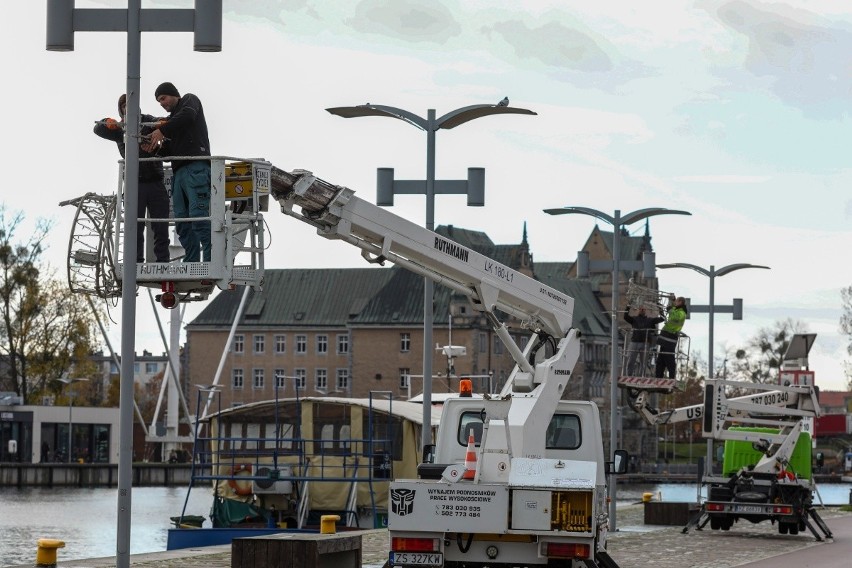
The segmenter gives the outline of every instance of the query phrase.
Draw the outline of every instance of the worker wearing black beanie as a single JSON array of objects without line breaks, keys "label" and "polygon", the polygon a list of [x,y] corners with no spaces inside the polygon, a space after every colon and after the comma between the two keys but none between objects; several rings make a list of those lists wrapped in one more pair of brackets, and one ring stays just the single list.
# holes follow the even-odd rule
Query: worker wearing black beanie
[{"label": "worker wearing black beanie", "polygon": [[172,82],[164,82],[155,89],[155,96],[158,102],[170,115],[164,120],[159,120],[144,149],[170,157],[173,174],[172,187],[172,205],[175,218],[204,218],[196,221],[176,221],[175,225],[179,240],[185,252],[183,262],[211,261],[210,184],[211,177],[209,160],[204,158],[211,155],[206,121],[202,104],[196,95],[188,92],[182,96]]},{"label": "worker wearing black beanie", "polygon": [[155,99],[159,99],[160,95],[167,95],[174,96],[180,98],[179,92],[175,86],[170,82],[164,82],[157,87],[155,91]]}]

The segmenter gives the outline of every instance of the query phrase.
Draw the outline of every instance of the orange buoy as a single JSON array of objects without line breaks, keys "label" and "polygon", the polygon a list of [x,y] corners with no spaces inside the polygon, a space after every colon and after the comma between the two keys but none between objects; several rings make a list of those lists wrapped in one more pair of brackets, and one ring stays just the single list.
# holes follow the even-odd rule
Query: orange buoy
[{"label": "orange buoy", "polygon": [[228,484],[236,495],[243,496],[251,495],[253,492],[252,484],[250,479],[241,480],[237,478],[238,474],[245,474],[238,477],[251,476],[252,468],[251,464],[237,464],[232,469],[230,474],[232,477],[228,480]]}]

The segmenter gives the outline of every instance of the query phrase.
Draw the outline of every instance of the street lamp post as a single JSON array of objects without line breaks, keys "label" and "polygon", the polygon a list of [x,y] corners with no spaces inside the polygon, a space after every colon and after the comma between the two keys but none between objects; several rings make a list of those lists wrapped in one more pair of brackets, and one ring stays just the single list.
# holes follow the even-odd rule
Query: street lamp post
[{"label": "street lamp post", "polygon": [[68,431],[67,458],[67,463],[72,463],[72,448],[73,438],[72,434],[73,424],[72,414],[73,406],[73,401],[76,394],[70,387],[74,382],[87,381],[90,379],[86,378],[81,378],[63,377],[58,380],[68,386],[69,408]]},{"label": "street lamp post", "polygon": [[[619,362],[618,357],[618,332],[617,315],[619,307],[619,273],[622,268],[629,270],[644,270],[646,277],[654,277],[654,253],[645,253],[642,261],[621,261],[620,256],[620,234],[623,227],[652,216],[665,214],[692,215],[688,212],[663,208],[648,208],[634,211],[622,216],[620,210],[615,210],[613,217],[596,209],[582,207],[562,207],[564,208],[544,209],[546,213],[553,215],[572,214],[581,214],[588,215],[609,223],[613,228],[613,248],[611,261],[589,261],[587,256],[578,255],[578,277],[581,263],[584,271],[612,271],[611,326],[610,413],[610,457],[618,445],[617,386]],[[616,531],[616,504],[617,488],[616,477],[613,473],[609,480],[609,495],[610,501],[609,514],[611,531]]]},{"label": "street lamp post", "polygon": [[[479,104],[456,109],[438,118],[434,109],[427,109],[427,119],[397,107],[367,104],[350,107],[338,107],[325,109],[330,113],[345,118],[375,116],[399,119],[425,131],[427,135],[427,151],[426,180],[394,180],[393,168],[379,168],[377,174],[377,206],[393,206],[393,194],[426,194],[426,229],[434,231],[434,198],[436,194],[468,194],[468,206],[484,206],[484,168],[468,168],[468,180],[435,180],[435,134],[440,129],[450,129],[480,117],[499,114],[538,114],[530,110],[508,106],[508,98],[497,104]],[[431,442],[431,404],[432,384],[426,377],[432,377],[433,281],[425,277],[424,283],[423,394],[423,423],[421,443],[424,450]]]},{"label": "street lamp post", "polygon": [[141,66],[141,40],[143,31],[168,32],[194,32],[194,50],[204,52],[221,52],[222,22],[222,0],[195,0],[195,9],[142,9],[140,0],[129,0],[126,8],[101,8],[81,9],[75,8],[75,0],[47,0],[46,49],[52,51],[73,51],[75,31],[97,32],[112,31],[127,32],[126,120],[125,144],[124,251],[122,274],[122,322],[121,345],[122,361],[120,377],[119,423],[120,439],[118,474],[116,561],[118,568],[130,567],[130,525],[131,521],[133,396],[136,313],[136,237],[138,222],[138,188],[140,117],[139,101]]},{"label": "street lamp post", "polygon": [[[737,270],[749,268],[770,269],[766,266],[744,263],[738,263],[725,266],[717,270],[713,264],[707,269],[689,263],[669,263],[657,265],[659,269],[680,268],[689,268],[709,278],[709,305],[695,305],[690,303],[688,311],[696,313],[709,313],[708,378],[714,379],[714,316],[716,312],[723,313],[732,313],[733,320],[742,320],[742,299],[734,298],[732,305],[720,306],[715,305],[715,278],[723,276]],[[712,476],[713,440],[708,437],[707,442],[705,469],[705,476]]]}]

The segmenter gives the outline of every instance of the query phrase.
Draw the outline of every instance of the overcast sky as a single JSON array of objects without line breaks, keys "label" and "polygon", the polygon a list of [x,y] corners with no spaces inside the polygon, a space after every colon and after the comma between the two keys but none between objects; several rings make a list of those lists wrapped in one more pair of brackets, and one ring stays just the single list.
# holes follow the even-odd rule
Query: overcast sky
[{"label": "overcast sky", "polygon": [[[397,179],[424,179],[426,134],[402,122],[378,118],[341,119],[324,108],[367,103],[397,106],[423,116],[432,108],[440,115],[460,107],[510,98],[512,106],[532,109],[539,115],[486,117],[437,134],[437,178],[464,179],[468,167],[486,168],[486,207],[467,208],[463,196],[437,196],[435,222],[484,231],[498,244],[519,243],[525,221],[535,261],[573,261],[596,221],[588,216],[548,216],[541,210],[568,205],[591,207],[611,214],[656,206],[688,210],[693,216],[660,216],[650,220],[657,263],[684,262],[708,268],[743,262],[770,266],[772,270],[743,270],[716,279],[716,305],[744,298],[745,320],[735,322],[726,314],[715,316],[716,363],[758,330],[790,316],[819,335],[809,362],[822,389],[842,389],[846,338],[838,333],[841,288],[852,284],[852,197],[850,105],[852,98],[852,7],[847,0],[704,0],[632,1],[366,0],[346,2],[311,0],[225,0],[222,53],[194,53],[191,33],[145,33],[142,42],[142,112],[161,114],[152,92],[164,80],[202,98],[214,155],[266,158],[284,170],[302,168],[374,202],[376,167],[394,167]],[[8,211],[24,211],[30,222],[42,216],[55,222],[47,257],[62,278],[74,211],[57,203],[89,192],[112,193],[117,175],[115,146],[91,134],[94,120],[116,114],[116,99],[126,86],[126,35],[117,33],[77,33],[71,54],[45,51],[45,2],[6,2],[0,36],[4,80],[0,100],[4,113],[3,201]],[[267,268],[363,266],[356,248],[316,237],[311,229],[272,210],[267,215],[271,238]],[[660,270],[660,287],[705,305],[709,300],[709,279],[691,270]],[[144,294],[138,303],[137,350],[164,351]],[[425,222],[424,197],[401,195],[392,211],[413,221]],[[695,351],[707,354],[708,318],[698,313],[685,325]],[[143,1],[143,7],[192,7],[192,2]],[[77,2],[76,7],[125,7],[127,2]],[[120,309],[109,331],[116,349],[120,343]],[[193,305],[183,323],[188,323],[203,306]]]}]

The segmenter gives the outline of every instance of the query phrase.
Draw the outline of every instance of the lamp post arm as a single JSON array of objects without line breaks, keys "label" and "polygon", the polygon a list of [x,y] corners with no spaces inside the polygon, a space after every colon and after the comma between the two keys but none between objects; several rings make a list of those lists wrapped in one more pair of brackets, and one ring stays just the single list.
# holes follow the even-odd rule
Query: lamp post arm
[{"label": "lamp post arm", "polygon": [[616,221],[613,217],[605,213],[595,209],[584,207],[579,207],[574,206],[570,207],[546,209],[543,211],[551,215],[576,214],[583,214],[591,216],[607,222],[611,225],[615,225]]},{"label": "lamp post arm", "polygon": [[400,108],[384,105],[374,105],[369,104],[350,107],[337,107],[327,108],[326,111],[332,114],[346,118],[352,118],[370,116],[382,116],[401,120],[423,130],[427,130],[428,126],[428,121],[420,116]]},{"label": "lamp post arm", "polygon": [[477,104],[453,110],[442,116],[435,122],[435,129],[449,129],[454,128],[475,119],[486,116],[500,114],[516,114],[537,115],[537,113],[528,109],[514,107],[485,104]]},{"label": "lamp post arm", "polygon": [[644,209],[634,211],[623,216],[621,221],[621,225],[629,225],[644,218],[664,214],[691,215],[691,213],[687,211],[667,209],[668,208],[646,208]]},{"label": "lamp post arm", "polygon": [[716,276],[723,276],[731,272],[742,269],[750,268],[767,269],[771,268],[767,266],[757,265],[746,263],[738,263],[725,266],[715,271]]},{"label": "lamp post arm", "polygon": [[678,268],[686,268],[694,270],[700,273],[705,276],[710,277],[715,275],[715,273],[712,273],[706,269],[696,265],[688,263],[668,263],[664,264],[658,264],[657,268],[661,269]]}]

